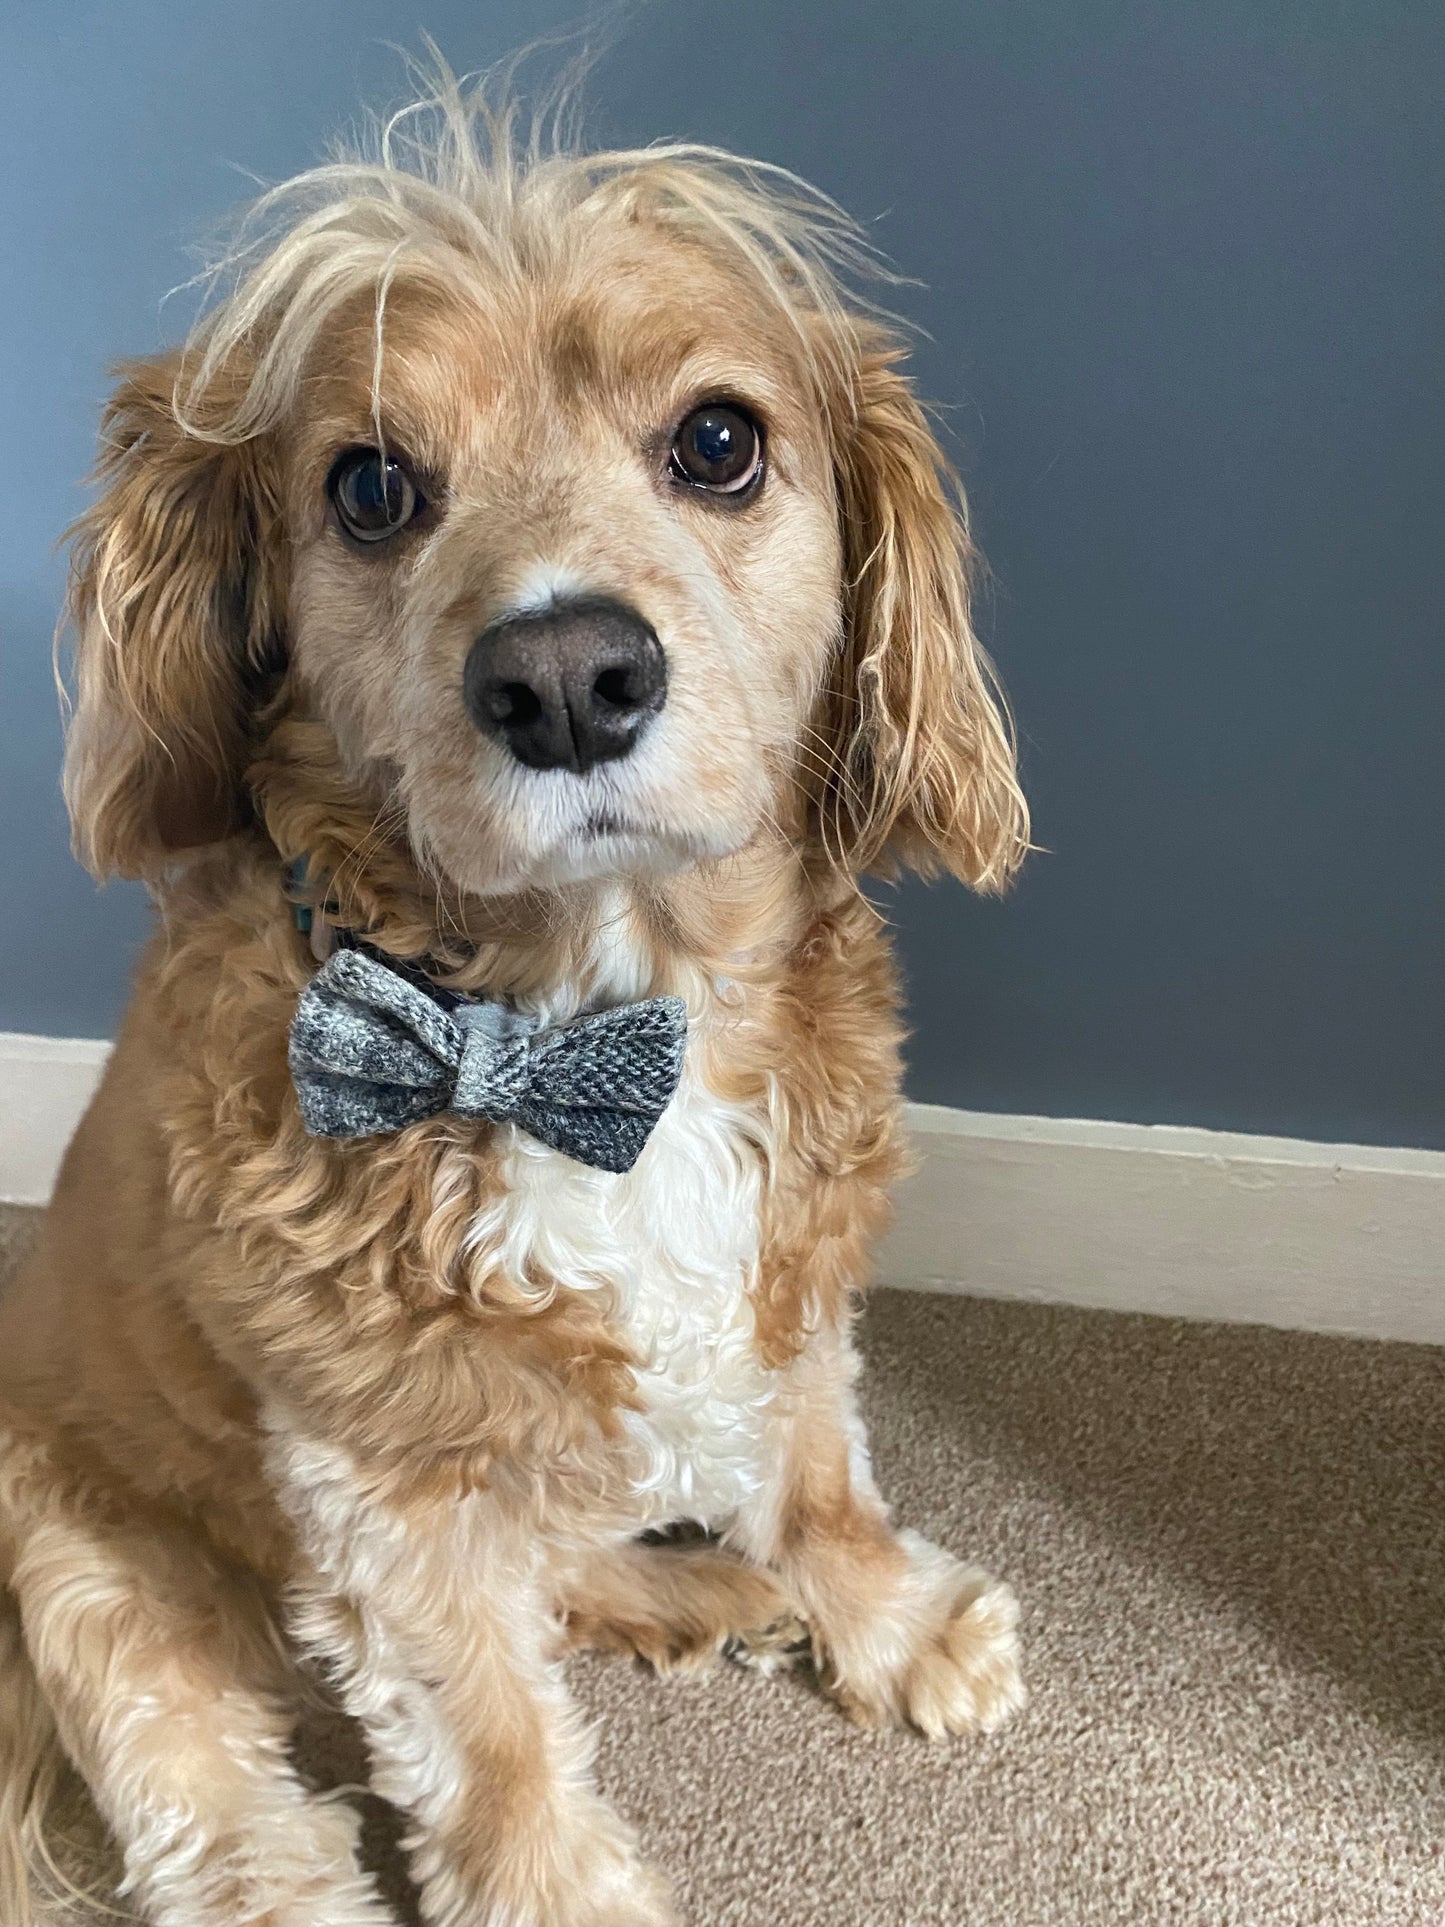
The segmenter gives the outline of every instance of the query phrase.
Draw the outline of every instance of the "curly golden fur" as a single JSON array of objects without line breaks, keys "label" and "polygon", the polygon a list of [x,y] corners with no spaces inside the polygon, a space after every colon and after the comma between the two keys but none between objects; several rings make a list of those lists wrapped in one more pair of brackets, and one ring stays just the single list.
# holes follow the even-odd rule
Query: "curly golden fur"
[{"label": "curly golden fur", "polygon": [[[286,1754],[298,1654],[320,1663],[369,1737],[376,1788],[406,1810],[423,1915],[435,1927],[640,1927],[673,1919],[664,1888],[588,1781],[588,1748],[556,1670],[569,1641],[621,1645],[670,1666],[806,1624],[823,1681],[856,1718],[911,1720],[932,1734],[992,1726],[1021,1701],[1008,1591],[888,1521],[853,1404],[850,1321],[900,1163],[898,993],[886,938],[856,879],[903,865],[1001,888],[1028,845],[1007,720],[969,622],[970,547],[957,496],[886,323],[846,289],[866,250],[836,208],[783,173],[691,146],[589,157],[515,139],[512,121],[446,79],[434,100],[391,123],[371,159],[340,159],[265,197],[238,234],[227,285],[183,352],[125,368],[105,418],[100,496],[78,530],[74,584],[77,704],[66,777],[78,848],[97,871],[147,878],[161,917],[103,1085],[68,1154],[38,1253],[0,1310],[0,1915],[19,1927],[58,1748],[78,1766],[124,1850],[129,1900],[157,1927],[377,1927],[389,1916],[361,1872],[344,1810],[309,1793]],[[666,991],[686,999],[691,1031],[683,1085],[634,1172],[596,1173],[507,1128],[445,1116],[354,1143],[308,1138],[287,1076],[287,1026],[315,960],[294,925],[286,871],[300,859],[315,909],[450,983],[550,1017]],[[461,697],[467,649],[498,615],[583,591],[641,609],[667,653],[668,703],[635,754],[586,774],[524,769],[478,732]],[[687,410],[721,395],[767,426],[765,485],[734,513],[669,481],[668,439]],[[365,554],[342,537],[325,483],[339,449],[397,449],[427,482],[429,516]],[[686,1516],[716,1537],[683,1546],[638,1537]]]}]

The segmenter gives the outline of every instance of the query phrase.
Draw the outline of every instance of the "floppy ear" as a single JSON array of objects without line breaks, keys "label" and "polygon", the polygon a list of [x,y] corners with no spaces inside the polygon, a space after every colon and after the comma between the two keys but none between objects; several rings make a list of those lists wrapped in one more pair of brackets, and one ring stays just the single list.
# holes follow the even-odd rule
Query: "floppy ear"
[{"label": "floppy ear", "polygon": [[897,349],[879,345],[860,360],[852,403],[833,430],[844,552],[843,648],[824,726],[835,772],[822,801],[822,833],[829,851],[855,873],[906,866],[927,875],[941,868],[981,889],[1002,889],[1028,850],[1028,810],[1017,781],[1012,731],[990,665],[970,626],[970,578],[974,559],[960,495],[920,405],[896,367]]},{"label": "floppy ear", "polygon": [[105,413],[98,475],[105,493],[75,526],[68,611],[75,630],[76,711],[67,743],[65,786],[77,852],[97,875],[149,876],[162,869],[178,850],[215,840],[242,826],[249,816],[242,785],[256,688],[277,658],[280,608],[273,572],[277,510],[258,444],[207,440],[178,421],[173,400],[176,357],[126,364]]}]

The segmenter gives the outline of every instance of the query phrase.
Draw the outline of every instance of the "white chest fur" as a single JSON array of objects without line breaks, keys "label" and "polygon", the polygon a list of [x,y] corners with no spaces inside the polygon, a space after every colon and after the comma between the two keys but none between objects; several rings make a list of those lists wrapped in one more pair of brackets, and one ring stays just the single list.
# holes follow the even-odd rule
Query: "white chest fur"
[{"label": "white chest fur", "polygon": [[505,1193],[479,1217],[470,1236],[493,1250],[514,1280],[550,1280],[570,1291],[597,1295],[612,1328],[637,1358],[642,1408],[625,1419],[637,1449],[636,1520],[640,1527],[682,1517],[720,1524],[747,1501],[760,1485],[765,1410],[771,1397],[768,1374],[756,1358],[751,1288],[758,1264],[762,1170],[757,1116],[714,1095],[699,1073],[699,1036],[694,1028],[681,1085],[631,1173],[614,1175],[583,1166],[516,1130],[504,1157]]}]

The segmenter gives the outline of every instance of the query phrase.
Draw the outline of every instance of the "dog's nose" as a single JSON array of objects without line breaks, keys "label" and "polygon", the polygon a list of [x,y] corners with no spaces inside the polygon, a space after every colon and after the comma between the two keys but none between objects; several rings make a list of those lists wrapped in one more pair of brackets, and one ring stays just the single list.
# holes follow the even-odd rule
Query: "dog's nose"
[{"label": "dog's nose", "polygon": [[569,768],[582,774],[600,762],[626,755],[666,700],[667,661],[654,630],[637,613],[616,600],[598,597],[573,599],[538,612],[509,617],[487,628],[472,646],[464,671],[464,698],[478,728],[504,741],[518,761],[534,769]]}]

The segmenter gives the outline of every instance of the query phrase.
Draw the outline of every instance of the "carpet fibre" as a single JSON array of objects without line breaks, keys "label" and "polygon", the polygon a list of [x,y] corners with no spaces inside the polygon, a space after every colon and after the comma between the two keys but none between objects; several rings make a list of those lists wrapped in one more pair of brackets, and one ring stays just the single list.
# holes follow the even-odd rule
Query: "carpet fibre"
[{"label": "carpet fibre", "polygon": [[[859,1733],[797,1678],[769,1681],[730,1668],[662,1682],[621,1660],[583,1660],[572,1667],[576,1692],[600,1722],[599,1777],[671,1876],[691,1927],[1096,1927],[1424,1927],[1445,1921],[1445,1352],[1263,1330],[884,1292],[867,1312],[865,1399],[880,1477],[902,1520],[1012,1580],[1022,1598],[1031,1706],[1011,1728],[988,1740],[936,1746],[905,1733]],[[389,1815],[372,1807],[367,1837],[403,1919],[413,1920]],[[332,1728],[307,1735],[304,1752],[318,1774],[349,1780],[361,1770],[348,1735]],[[102,1864],[95,1824],[74,1798],[68,1870],[90,1880]],[[106,1916],[58,1905],[47,1921],[74,1927]],[[0,1213],[0,1247],[25,1240],[28,1223]]]}]

